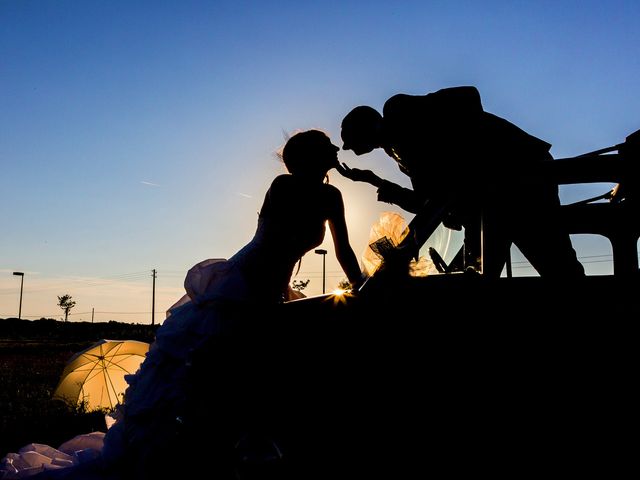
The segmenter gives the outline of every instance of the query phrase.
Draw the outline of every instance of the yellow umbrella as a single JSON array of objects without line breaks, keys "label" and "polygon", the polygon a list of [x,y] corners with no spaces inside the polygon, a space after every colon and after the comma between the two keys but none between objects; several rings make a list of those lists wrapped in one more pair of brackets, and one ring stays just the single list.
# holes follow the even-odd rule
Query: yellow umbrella
[{"label": "yellow umbrella", "polygon": [[104,408],[110,409],[121,402],[127,386],[124,375],[135,373],[144,359],[149,349],[149,343],[131,340],[101,340],[88,348],[75,354],[67,363],[53,397],[66,401],[74,405],[86,402],[86,408],[90,411]]}]

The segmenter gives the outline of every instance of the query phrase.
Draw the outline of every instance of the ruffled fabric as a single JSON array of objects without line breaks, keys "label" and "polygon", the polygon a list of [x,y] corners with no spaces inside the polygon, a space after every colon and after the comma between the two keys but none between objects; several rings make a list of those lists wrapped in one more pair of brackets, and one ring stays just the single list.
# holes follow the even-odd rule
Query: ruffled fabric
[{"label": "ruffled fabric", "polygon": [[117,463],[134,451],[143,459],[145,450],[152,451],[157,444],[172,438],[183,413],[192,356],[213,337],[222,333],[227,327],[228,320],[219,305],[245,301],[249,299],[246,281],[236,258],[231,260],[219,259],[209,259],[199,263],[189,270],[185,280],[186,295],[169,309],[169,315],[157,333],[156,338],[138,372],[125,378],[129,385],[123,404],[119,406],[116,416],[118,420],[108,432],[103,453],[106,465]]},{"label": "ruffled fabric", "polygon": [[10,480],[28,477],[48,471],[53,471],[88,463],[98,458],[102,449],[105,434],[101,431],[88,434],[79,435],[60,445],[57,449],[47,445],[36,443],[32,443],[25,446],[16,453],[10,453],[0,461],[0,480]]}]

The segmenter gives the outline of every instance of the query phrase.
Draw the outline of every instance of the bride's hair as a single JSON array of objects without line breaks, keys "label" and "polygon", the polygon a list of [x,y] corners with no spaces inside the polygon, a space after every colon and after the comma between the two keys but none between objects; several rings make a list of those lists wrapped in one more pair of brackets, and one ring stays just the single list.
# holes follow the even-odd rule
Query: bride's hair
[{"label": "bride's hair", "polygon": [[314,163],[314,157],[317,150],[318,146],[330,140],[328,136],[320,130],[314,129],[311,130],[301,131],[288,138],[286,143],[282,149],[277,155],[281,158],[289,172],[293,174],[304,173],[318,167]]}]

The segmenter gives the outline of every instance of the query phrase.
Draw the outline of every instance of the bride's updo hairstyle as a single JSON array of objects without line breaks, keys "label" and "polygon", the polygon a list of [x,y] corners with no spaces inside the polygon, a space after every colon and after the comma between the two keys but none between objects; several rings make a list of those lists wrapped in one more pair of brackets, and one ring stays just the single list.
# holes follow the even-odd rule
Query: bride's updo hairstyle
[{"label": "bride's updo hairstyle", "polygon": [[330,141],[327,135],[323,132],[319,130],[307,130],[295,134],[287,141],[281,153],[281,157],[288,171],[292,174],[303,174],[316,171],[319,169],[317,154],[323,145]]}]

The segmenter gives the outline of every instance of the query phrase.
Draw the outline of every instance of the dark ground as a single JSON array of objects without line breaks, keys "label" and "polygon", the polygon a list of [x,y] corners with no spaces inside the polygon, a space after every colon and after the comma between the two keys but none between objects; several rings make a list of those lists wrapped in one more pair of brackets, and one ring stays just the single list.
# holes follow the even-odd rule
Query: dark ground
[{"label": "dark ground", "polygon": [[77,409],[71,409],[63,403],[51,398],[66,363],[73,355],[101,339],[126,339],[153,342],[157,326],[121,323],[116,321],[94,323],[86,322],[63,322],[50,319],[31,320],[0,319],[0,459],[10,452],[14,452],[29,443],[42,443],[56,447],[76,435],[93,431],[105,431],[104,413],[100,412],[87,413]]}]

